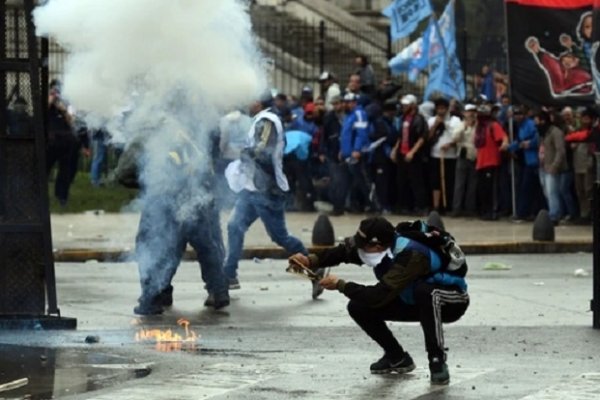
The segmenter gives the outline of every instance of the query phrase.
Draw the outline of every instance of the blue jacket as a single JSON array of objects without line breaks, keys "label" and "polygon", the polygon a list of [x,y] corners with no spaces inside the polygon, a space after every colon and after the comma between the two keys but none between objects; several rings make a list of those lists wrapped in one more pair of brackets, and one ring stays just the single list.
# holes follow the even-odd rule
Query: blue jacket
[{"label": "blue jacket", "polygon": [[353,151],[362,152],[369,144],[369,125],[367,116],[364,109],[359,105],[357,105],[354,110],[347,114],[342,127],[341,138],[341,152],[343,159],[350,157]]},{"label": "blue jacket", "polygon": [[537,167],[539,164],[538,150],[539,144],[539,137],[537,129],[534,122],[531,118],[524,118],[522,122],[518,126],[518,134],[516,139],[509,145],[509,151],[514,153],[519,150],[520,143],[524,141],[529,141],[529,146],[527,149],[523,149],[524,159],[525,165],[532,167]]},{"label": "blue jacket", "polygon": [[[436,252],[423,244],[411,239],[406,238],[402,236],[398,236],[392,251],[395,256],[403,252],[409,252],[413,251],[423,254],[429,259],[430,275],[425,281],[429,283],[437,284],[445,286],[456,286],[466,293],[467,289],[467,284],[465,278],[445,272],[444,267],[440,258]],[[415,304],[414,293],[415,281],[408,285],[400,294],[400,298],[407,304]],[[379,280],[378,272],[376,267],[375,273]]]}]

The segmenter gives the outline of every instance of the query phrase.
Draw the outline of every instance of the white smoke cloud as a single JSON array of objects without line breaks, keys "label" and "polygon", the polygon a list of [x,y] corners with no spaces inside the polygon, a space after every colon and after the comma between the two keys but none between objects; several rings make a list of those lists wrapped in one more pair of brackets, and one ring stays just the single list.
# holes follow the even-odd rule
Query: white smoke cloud
[{"label": "white smoke cloud", "polygon": [[141,95],[146,108],[157,109],[151,105],[160,105],[165,95],[171,94],[174,89],[182,89],[193,95],[187,100],[203,102],[217,109],[233,108],[256,98],[266,86],[266,76],[263,70],[261,57],[254,43],[249,17],[240,1],[230,0],[50,0],[46,5],[35,9],[34,16],[38,35],[51,36],[70,52],[62,92],[77,109],[88,111],[99,117],[110,118],[128,105],[133,91]]},{"label": "white smoke cloud", "polygon": [[[252,35],[250,19],[244,4],[238,0],[50,0],[33,12],[38,35],[51,37],[69,52],[63,79],[62,94],[84,116],[89,126],[105,126],[112,135],[122,136],[119,141],[143,140],[144,151],[140,167],[145,196],[143,206],[168,203],[172,210],[165,213],[160,207],[146,208],[148,221],[158,232],[155,245],[147,245],[137,254],[142,278],[147,274],[143,266],[165,258],[162,238],[175,233],[167,231],[167,217],[185,221],[197,214],[198,209],[212,200],[211,186],[201,183],[202,175],[211,170],[209,136],[218,127],[220,118],[231,110],[245,107],[266,90],[267,81],[263,60]],[[178,155],[171,155],[174,148],[185,149]],[[160,278],[154,277],[156,286],[162,284]]]},{"label": "white smoke cloud", "polygon": [[[181,181],[172,175],[180,173],[201,173],[209,168],[209,135],[218,125],[220,117],[230,110],[246,106],[266,89],[267,83],[263,60],[252,35],[250,19],[244,4],[237,0],[52,0],[33,11],[38,35],[50,36],[69,52],[61,94],[78,110],[82,111],[89,126],[105,125],[117,141],[129,141],[141,135],[145,143],[141,177],[148,194],[181,191]],[[193,158],[179,171],[169,167],[173,160],[166,157],[170,148],[181,141],[193,142]],[[195,188],[195,195],[181,196],[178,206],[182,219],[198,205],[211,199],[205,188]]]}]

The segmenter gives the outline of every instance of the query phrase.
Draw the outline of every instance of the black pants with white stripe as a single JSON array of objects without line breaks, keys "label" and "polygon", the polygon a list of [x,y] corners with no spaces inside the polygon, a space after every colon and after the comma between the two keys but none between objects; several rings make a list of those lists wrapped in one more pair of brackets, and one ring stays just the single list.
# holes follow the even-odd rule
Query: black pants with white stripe
[{"label": "black pants with white stripe", "polygon": [[363,303],[353,300],[348,303],[348,312],[355,321],[368,335],[384,349],[386,355],[392,358],[400,358],[404,350],[387,326],[386,321],[420,322],[424,333],[426,349],[430,360],[436,357],[441,359],[445,357],[443,329],[442,323],[449,323],[457,321],[465,312],[469,304],[469,295],[445,286],[435,285],[422,282],[415,287],[415,305],[406,304],[399,298],[395,301],[381,308],[372,308]]}]

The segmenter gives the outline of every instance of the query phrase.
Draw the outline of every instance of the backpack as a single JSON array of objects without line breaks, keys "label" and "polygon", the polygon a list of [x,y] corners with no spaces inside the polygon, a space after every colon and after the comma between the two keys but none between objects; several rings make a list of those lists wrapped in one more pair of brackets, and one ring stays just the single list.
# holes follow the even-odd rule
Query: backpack
[{"label": "backpack", "polygon": [[396,233],[402,236],[420,243],[426,246],[436,252],[442,261],[442,271],[461,277],[465,277],[468,270],[465,254],[456,242],[454,237],[446,231],[430,225],[420,219],[415,221],[401,222],[395,228]]}]

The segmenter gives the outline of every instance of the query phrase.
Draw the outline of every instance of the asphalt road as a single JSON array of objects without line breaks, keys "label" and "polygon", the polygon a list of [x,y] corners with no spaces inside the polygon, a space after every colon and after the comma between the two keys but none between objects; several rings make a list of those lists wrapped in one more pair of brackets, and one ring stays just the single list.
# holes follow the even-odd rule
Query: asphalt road
[{"label": "asphalt road", "polygon": [[[163,316],[137,320],[131,311],[139,292],[135,263],[108,264],[94,263],[57,265],[59,303],[63,315],[78,318],[79,330],[72,332],[0,332],[0,343],[11,345],[0,348],[0,383],[28,376],[30,382],[22,388],[0,393],[0,399],[28,398],[117,399],[392,399],[600,399],[600,332],[592,330],[589,303],[592,296],[592,276],[574,276],[576,268],[591,272],[591,254],[500,256],[469,257],[471,306],[462,320],[446,327],[451,384],[446,387],[430,386],[422,334],[418,324],[391,323],[392,329],[418,365],[416,371],[406,376],[372,376],[368,366],[382,354],[345,313],[346,298],[336,292],[326,292],[320,300],[311,301],[309,283],[285,273],[285,262],[272,260],[244,261],[240,270],[241,290],[232,291],[232,305],[222,313],[205,309],[199,271],[195,263],[183,263],[175,279],[175,306]],[[197,342],[174,346],[135,342],[134,336],[140,329],[161,328],[183,332],[176,322],[181,317],[189,319],[191,328],[201,336]],[[334,272],[348,280],[373,282],[369,269],[343,265]],[[482,269],[490,261],[511,265],[511,270],[491,271]],[[85,344],[87,335],[99,336],[99,344]]]}]

